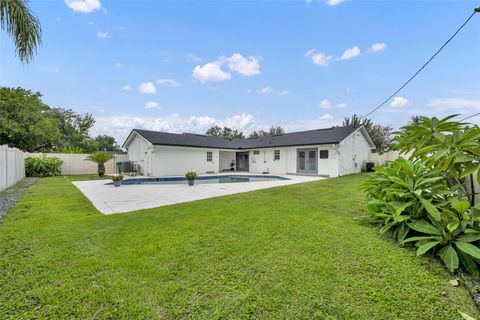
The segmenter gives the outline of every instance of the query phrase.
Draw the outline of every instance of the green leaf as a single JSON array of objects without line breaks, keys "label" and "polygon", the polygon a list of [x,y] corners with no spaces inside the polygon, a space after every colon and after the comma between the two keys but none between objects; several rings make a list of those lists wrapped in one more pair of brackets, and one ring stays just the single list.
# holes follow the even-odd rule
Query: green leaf
[{"label": "green leaf", "polygon": [[439,221],[441,220],[441,215],[439,211],[437,209],[431,202],[431,201],[423,199],[419,199],[426,210],[434,220]]},{"label": "green leaf", "polygon": [[408,226],[416,231],[428,234],[435,235],[441,235],[442,233],[443,232],[431,224],[424,220],[418,220],[413,223],[408,224]]},{"label": "green leaf", "polygon": [[417,256],[423,255],[425,253],[429,250],[434,247],[440,243],[440,241],[430,241],[432,242],[428,242],[418,247],[417,252]]},{"label": "green leaf", "polygon": [[466,233],[461,235],[455,240],[459,241],[464,242],[472,242],[480,240],[480,234],[478,233]]},{"label": "green leaf", "polygon": [[474,173],[477,169],[478,171],[479,166],[478,164],[470,163],[471,164],[467,164],[465,170],[461,173],[460,178],[463,178],[469,175]]},{"label": "green leaf", "polygon": [[458,256],[454,248],[449,244],[441,250],[439,254],[442,260],[450,271],[450,272],[454,272],[458,267],[459,265],[459,261]]},{"label": "green leaf", "polygon": [[480,182],[480,168],[477,172],[477,180],[479,184]]},{"label": "green leaf", "polygon": [[402,243],[407,235],[410,229],[407,225],[406,223],[402,223],[398,229],[396,230],[397,234],[397,241],[400,243]]},{"label": "green leaf", "polygon": [[464,320],[478,320],[473,317],[467,314],[460,311],[458,311]]},{"label": "green leaf", "polygon": [[447,225],[447,229],[451,232],[455,231],[459,226],[459,222],[457,221],[455,222],[450,223]]},{"label": "green leaf", "polygon": [[479,271],[476,263],[474,259],[468,255],[462,252],[463,251],[458,251],[458,253],[460,261],[467,271],[472,275],[476,277],[478,277],[479,273]]},{"label": "green leaf", "polygon": [[458,249],[467,254],[473,257],[473,258],[480,259],[480,249],[476,246],[469,243],[460,241],[456,241],[455,243]]},{"label": "green leaf", "polygon": [[441,237],[439,236],[419,236],[415,237],[411,237],[406,239],[402,241],[402,245],[403,244],[410,242],[417,241],[431,240],[435,239],[436,240],[441,240]]},{"label": "green leaf", "polygon": [[469,201],[464,200],[452,199],[448,202],[450,202],[452,206],[458,213],[462,214],[466,212],[470,207],[470,205]]}]

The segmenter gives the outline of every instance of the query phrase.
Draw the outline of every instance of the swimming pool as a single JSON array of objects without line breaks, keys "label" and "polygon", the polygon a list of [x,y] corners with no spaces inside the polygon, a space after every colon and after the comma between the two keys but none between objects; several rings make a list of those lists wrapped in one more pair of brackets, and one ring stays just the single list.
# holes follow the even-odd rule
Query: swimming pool
[{"label": "swimming pool", "polygon": [[[278,176],[247,175],[221,175],[217,176],[200,176],[196,178],[195,184],[207,184],[230,183],[260,182],[266,181],[290,180],[289,178]],[[122,185],[147,184],[186,184],[187,182],[186,177],[161,177],[157,178],[149,177],[144,178],[127,178],[122,181]],[[112,182],[107,184],[113,184]]]}]

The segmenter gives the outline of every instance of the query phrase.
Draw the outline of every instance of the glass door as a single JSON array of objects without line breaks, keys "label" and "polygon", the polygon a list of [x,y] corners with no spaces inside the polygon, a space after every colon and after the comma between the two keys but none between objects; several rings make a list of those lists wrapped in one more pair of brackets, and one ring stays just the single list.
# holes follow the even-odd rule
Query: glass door
[{"label": "glass door", "polygon": [[298,149],[297,152],[297,173],[304,174],[317,174],[317,163],[318,165],[317,156],[317,149]]}]

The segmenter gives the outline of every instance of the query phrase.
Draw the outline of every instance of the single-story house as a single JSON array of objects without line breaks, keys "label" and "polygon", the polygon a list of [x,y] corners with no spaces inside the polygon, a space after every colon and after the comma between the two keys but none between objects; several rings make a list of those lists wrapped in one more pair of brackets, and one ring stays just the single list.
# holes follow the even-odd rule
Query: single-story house
[{"label": "single-story house", "polygon": [[150,176],[183,175],[189,171],[195,171],[200,174],[230,171],[233,163],[234,170],[255,173],[290,174],[302,174],[321,175],[331,177],[360,172],[369,158],[370,151],[375,147],[372,140],[363,126],[342,126],[253,138],[233,139],[189,133],[177,134],[136,129],[132,130],[123,145],[128,151],[129,160],[140,165],[142,174]]}]

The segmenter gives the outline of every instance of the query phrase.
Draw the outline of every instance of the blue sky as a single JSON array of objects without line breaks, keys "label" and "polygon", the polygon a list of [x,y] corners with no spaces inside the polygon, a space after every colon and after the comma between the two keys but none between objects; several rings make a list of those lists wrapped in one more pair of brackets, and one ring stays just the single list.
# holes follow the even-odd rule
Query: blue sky
[{"label": "blue sky", "polygon": [[[463,1],[242,1],[131,1],[67,0],[63,1],[31,1],[31,9],[39,16],[43,29],[43,43],[33,63],[22,65],[14,55],[13,41],[4,33],[0,34],[0,84],[4,86],[19,86],[43,93],[43,100],[51,106],[71,108],[79,112],[91,111],[97,120],[93,134],[111,134],[121,142],[133,127],[174,132],[203,132],[213,124],[226,125],[248,132],[278,124],[291,131],[326,127],[339,124],[344,116],[365,113],[383,101],[438,49],[480,2]],[[410,86],[372,116],[375,121],[399,127],[415,114],[443,116],[452,113],[470,115],[480,110],[480,15],[475,17],[445,50]]]}]

